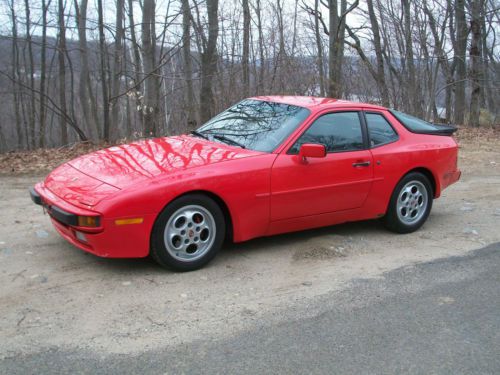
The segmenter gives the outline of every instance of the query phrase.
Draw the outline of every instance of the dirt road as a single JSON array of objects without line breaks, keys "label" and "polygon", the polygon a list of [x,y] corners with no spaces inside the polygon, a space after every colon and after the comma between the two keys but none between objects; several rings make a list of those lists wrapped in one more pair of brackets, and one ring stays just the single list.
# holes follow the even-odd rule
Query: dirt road
[{"label": "dirt road", "polygon": [[261,239],[226,247],[209,266],[197,272],[175,273],[163,270],[148,260],[106,260],[89,255],[69,245],[57,235],[40,208],[30,201],[27,188],[43,176],[0,176],[1,217],[0,223],[0,358],[45,351],[59,348],[88,350],[103,357],[112,353],[138,354],[147,350],[180,346],[203,338],[224,339],[253,326],[277,323],[284,319],[286,311],[295,310],[306,317],[310,314],[307,303],[311,298],[348,287],[352,280],[362,278],[383,278],[386,271],[438,258],[460,255],[500,240],[500,140],[492,139],[487,142],[470,140],[462,146],[460,163],[463,174],[461,181],[447,190],[435,203],[428,221],[420,231],[407,235],[396,235],[387,231],[376,221],[356,223]]}]

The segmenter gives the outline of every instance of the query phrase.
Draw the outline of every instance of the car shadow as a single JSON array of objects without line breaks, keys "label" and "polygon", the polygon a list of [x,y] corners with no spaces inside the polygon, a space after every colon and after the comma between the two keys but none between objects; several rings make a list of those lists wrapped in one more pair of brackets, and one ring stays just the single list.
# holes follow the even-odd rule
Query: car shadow
[{"label": "car shadow", "polygon": [[[355,237],[361,235],[368,238],[372,235],[384,233],[388,232],[378,220],[363,221],[347,223],[330,226],[282,234],[266,237],[262,237],[239,243],[225,243],[214,261],[210,263],[207,267],[225,267],[233,260],[242,256],[247,257],[253,254],[259,254],[265,252],[275,252],[286,251],[291,246],[299,246],[303,243],[306,247],[307,242],[315,239],[333,235],[348,237]],[[179,273],[176,271],[162,268],[158,265],[150,257],[142,258],[125,259],[109,258],[100,258],[87,253],[82,252],[81,256],[89,257],[94,259],[90,263],[104,267],[109,271],[113,273],[134,274],[152,274]]]},{"label": "car shadow", "polygon": [[386,233],[387,231],[379,220],[368,220],[366,221],[352,222],[324,227],[311,229],[265,237],[262,237],[239,243],[227,243],[221,250],[217,257],[222,259],[226,259],[245,254],[274,251],[280,251],[293,245],[302,244],[306,245],[310,241],[316,239],[333,235],[348,237],[355,237],[360,235],[369,237],[372,234]]}]

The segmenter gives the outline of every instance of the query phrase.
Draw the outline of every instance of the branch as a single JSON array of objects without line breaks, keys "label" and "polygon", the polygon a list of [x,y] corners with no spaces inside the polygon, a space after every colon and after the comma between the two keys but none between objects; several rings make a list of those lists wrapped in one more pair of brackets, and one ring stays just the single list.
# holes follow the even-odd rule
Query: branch
[{"label": "branch", "polygon": [[22,87],[40,95],[43,95],[52,105],[57,111],[52,110],[58,115],[63,117],[78,135],[81,141],[87,141],[88,139],[84,132],[80,129],[69,115],[65,112],[53,101],[51,97],[44,93],[43,93],[36,89],[27,85],[22,82],[17,80],[6,73],[0,70],[0,74],[8,78],[12,82]]},{"label": "branch", "polygon": [[309,14],[317,18],[321,22],[323,29],[324,33],[327,35],[329,35],[329,31],[322,17],[322,13],[319,10],[317,11],[309,6],[304,2],[303,1],[303,5],[300,7]]},{"label": "branch", "polygon": [[345,26],[345,17],[359,5],[359,0],[355,0],[353,4],[351,4],[347,10],[340,16],[338,26],[336,35],[338,36],[339,34],[340,29],[344,23]]},{"label": "branch", "polygon": [[359,39],[349,26],[346,25],[346,28],[350,37],[355,41],[355,43],[351,43],[347,41],[344,42],[354,49],[355,49],[358,53],[361,59],[365,64],[373,77],[378,77],[378,75],[373,66],[364,52],[361,47],[361,44]]}]

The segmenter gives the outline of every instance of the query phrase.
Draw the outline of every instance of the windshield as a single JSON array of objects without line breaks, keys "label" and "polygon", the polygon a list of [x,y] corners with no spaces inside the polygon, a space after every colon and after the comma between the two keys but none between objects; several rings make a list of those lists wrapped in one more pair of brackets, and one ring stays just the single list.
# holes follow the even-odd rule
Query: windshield
[{"label": "windshield", "polygon": [[249,99],[245,99],[221,113],[206,123],[198,129],[193,134],[209,138],[213,140],[258,151],[271,152],[279,145],[306,119],[310,112],[307,109],[293,105]]}]

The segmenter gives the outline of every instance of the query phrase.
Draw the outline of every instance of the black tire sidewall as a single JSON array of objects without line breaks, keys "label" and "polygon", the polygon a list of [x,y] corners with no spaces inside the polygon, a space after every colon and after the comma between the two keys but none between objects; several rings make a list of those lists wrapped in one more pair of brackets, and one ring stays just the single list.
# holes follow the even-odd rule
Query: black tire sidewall
[{"label": "black tire sidewall", "polygon": [[[434,197],[433,189],[429,180],[426,176],[418,172],[411,172],[404,176],[398,183],[395,188],[391,197],[387,213],[384,219],[385,225],[391,230],[398,233],[410,233],[419,229],[426,221],[431,211]],[[400,220],[397,214],[397,201],[401,190],[405,185],[412,181],[419,181],[425,186],[428,196],[428,203],[424,215],[415,223],[410,225],[405,223]]]},{"label": "black tire sidewall", "polygon": [[[161,266],[172,268],[179,271],[192,271],[200,268],[214,258],[224,242],[226,230],[224,214],[219,206],[214,200],[207,196],[202,194],[189,194],[178,198],[167,205],[157,218],[152,230],[151,239],[151,255]],[[164,231],[169,218],[179,209],[188,205],[198,205],[207,209],[213,216],[216,226],[216,236],[212,247],[200,258],[194,261],[182,261],[177,259],[170,255],[166,248],[164,241]]]}]

